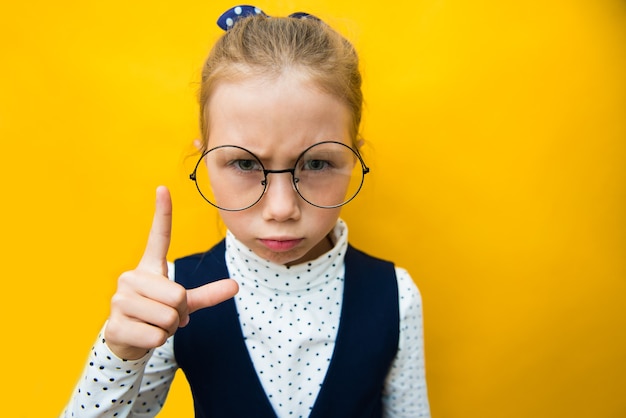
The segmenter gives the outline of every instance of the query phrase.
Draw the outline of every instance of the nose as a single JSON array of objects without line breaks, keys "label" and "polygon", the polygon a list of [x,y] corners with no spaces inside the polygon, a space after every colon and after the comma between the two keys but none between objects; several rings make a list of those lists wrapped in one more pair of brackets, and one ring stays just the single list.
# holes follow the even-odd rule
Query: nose
[{"label": "nose", "polygon": [[294,187],[292,173],[288,172],[275,172],[267,176],[267,186],[265,194],[259,203],[263,205],[263,215],[265,220],[273,220],[281,222],[289,220],[296,220],[300,218],[300,209],[301,199],[296,191]]}]

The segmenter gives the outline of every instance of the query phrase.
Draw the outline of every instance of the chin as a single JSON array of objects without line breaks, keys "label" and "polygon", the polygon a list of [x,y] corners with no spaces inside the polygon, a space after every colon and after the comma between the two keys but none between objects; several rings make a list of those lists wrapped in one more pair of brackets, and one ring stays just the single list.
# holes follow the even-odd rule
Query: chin
[{"label": "chin", "polygon": [[274,252],[265,250],[256,254],[265,259],[266,259],[274,263],[289,266],[298,264],[304,262],[308,260],[307,256],[308,252],[304,252],[301,250],[295,250],[283,252]]},{"label": "chin", "polygon": [[281,264],[286,266],[290,266],[298,264],[304,261],[305,257],[302,254],[274,253],[269,257],[269,260],[277,264]]}]

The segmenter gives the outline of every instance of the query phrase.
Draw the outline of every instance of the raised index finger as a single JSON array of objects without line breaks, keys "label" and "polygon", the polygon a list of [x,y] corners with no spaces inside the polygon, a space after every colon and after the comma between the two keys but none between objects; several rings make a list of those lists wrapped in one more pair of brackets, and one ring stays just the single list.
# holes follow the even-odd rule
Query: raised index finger
[{"label": "raised index finger", "polygon": [[167,253],[169,248],[171,237],[172,215],[172,204],[169,190],[164,186],[159,186],[156,191],[156,202],[154,216],[146,247],[138,268],[166,276],[167,274]]}]

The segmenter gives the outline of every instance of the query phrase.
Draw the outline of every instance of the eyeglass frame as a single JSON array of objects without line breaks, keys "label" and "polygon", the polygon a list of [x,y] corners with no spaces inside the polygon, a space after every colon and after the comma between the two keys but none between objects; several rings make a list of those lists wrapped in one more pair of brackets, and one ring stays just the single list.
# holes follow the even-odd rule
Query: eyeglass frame
[{"label": "eyeglass frame", "polygon": [[[235,145],[221,145],[210,149],[203,152],[189,177],[195,184],[198,191],[205,201],[218,209],[231,212],[243,211],[252,207],[258,203],[263,197],[267,191],[269,182],[267,176],[269,174],[291,173],[293,187],[299,197],[312,206],[324,209],[332,209],[344,206],[355,198],[359,193],[363,186],[365,175],[369,173],[370,169],[365,163],[361,155],[358,150],[342,142],[334,141],[323,141],[311,145],[301,152],[295,161],[293,168],[270,170],[266,169],[260,158],[246,148]],[[352,151],[358,159],[361,165],[362,178],[357,190],[351,198],[340,204],[329,206],[316,205],[305,198],[299,190],[297,184],[299,179],[295,177],[295,171],[300,160],[308,151],[314,147],[323,144],[337,144],[345,147]],[[212,151],[226,147],[237,148],[250,154],[258,161],[261,166],[263,174],[263,179],[261,183],[263,186],[263,190],[258,199],[251,204],[243,208],[237,209],[227,209],[219,206],[208,199],[203,193],[197,181],[197,170],[205,156]]]}]

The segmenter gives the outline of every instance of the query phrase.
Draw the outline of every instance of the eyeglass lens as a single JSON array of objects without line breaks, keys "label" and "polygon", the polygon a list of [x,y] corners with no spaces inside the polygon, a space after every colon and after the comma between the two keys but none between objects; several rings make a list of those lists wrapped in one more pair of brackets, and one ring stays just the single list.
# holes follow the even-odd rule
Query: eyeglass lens
[{"label": "eyeglass lens", "polygon": [[244,148],[229,145],[217,147],[206,152],[200,159],[191,177],[195,182],[200,193],[210,204],[224,210],[242,210],[250,207],[261,199],[267,187],[271,187],[272,177],[279,175],[291,175],[296,192],[307,202],[315,206],[326,208],[338,207],[353,199],[360,190],[367,169],[357,153],[347,145],[337,142],[323,142],[314,145],[301,154],[293,167],[293,175],[287,170],[277,170],[281,173],[266,169],[256,156]]}]

